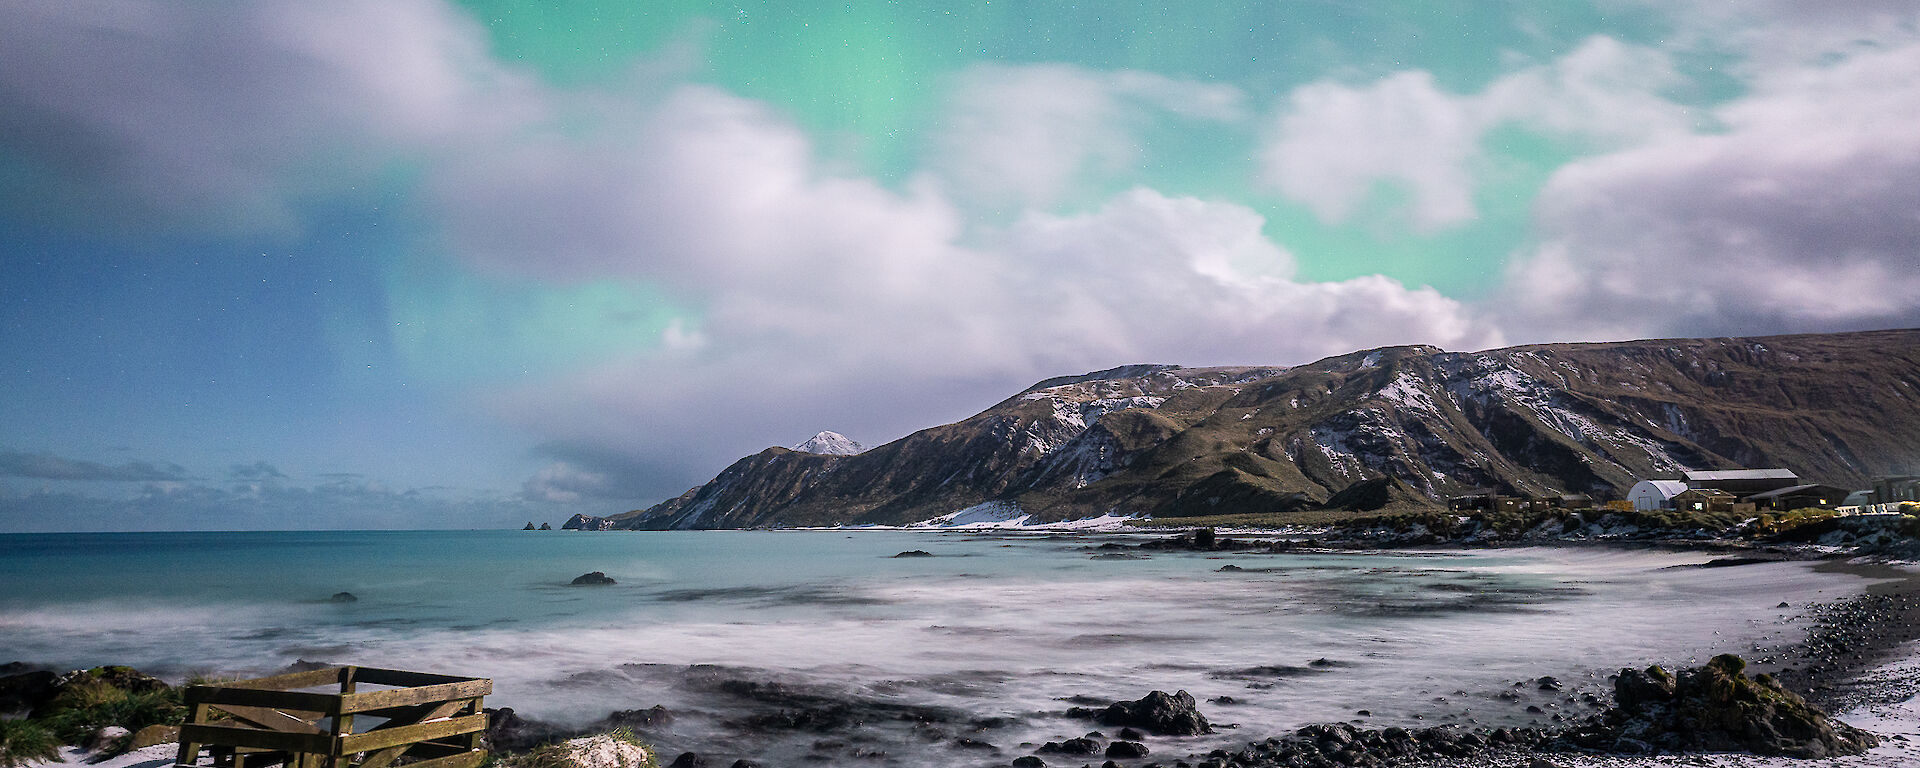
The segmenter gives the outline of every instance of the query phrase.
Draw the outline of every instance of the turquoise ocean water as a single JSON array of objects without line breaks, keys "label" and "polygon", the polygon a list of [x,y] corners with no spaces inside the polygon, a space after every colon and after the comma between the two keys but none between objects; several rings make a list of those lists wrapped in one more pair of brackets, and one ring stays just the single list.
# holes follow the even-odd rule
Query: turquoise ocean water
[{"label": "turquoise ocean water", "polygon": [[[1469,722],[1516,724],[1585,713],[1572,697],[1604,688],[1606,674],[1626,665],[1696,663],[1719,651],[1759,656],[1799,635],[1799,606],[1856,592],[1859,580],[1787,563],[1694,570],[1708,555],[1586,548],[1355,554],[1223,555],[1155,552],[1141,559],[1118,559],[1098,545],[1142,540],[1117,534],[1061,536],[889,531],[602,533],[502,531],[0,534],[0,659],[67,668],[124,662],[168,676],[268,674],[300,659],[493,677],[491,703],[557,722],[587,723],[614,711],[664,705],[680,716],[646,736],[668,748],[797,760],[824,743],[873,743],[896,764],[1003,764],[1011,756],[948,752],[961,733],[1004,746],[1078,736],[1087,726],[1061,717],[1069,698],[1132,699],[1154,689],[1192,691],[1210,717],[1241,728],[1164,747],[1199,751],[1365,710],[1374,726]],[[800,705],[756,699],[728,681],[776,683],[820,702],[843,701],[943,711],[939,734],[865,721],[828,734],[766,726],[765,710]],[[1542,674],[1569,681],[1565,695],[1500,696]],[[570,579],[602,570],[618,585],[574,588]],[[328,600],[343,590],[359,598],[348,604]],[[910,549],[936,557],[894,558]]]}]

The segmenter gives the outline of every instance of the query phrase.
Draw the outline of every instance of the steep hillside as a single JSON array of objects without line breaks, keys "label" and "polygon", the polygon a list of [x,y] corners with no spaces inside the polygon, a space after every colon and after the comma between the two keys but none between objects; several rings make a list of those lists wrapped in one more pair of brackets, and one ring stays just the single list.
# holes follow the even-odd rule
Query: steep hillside
[{"label": "steep hillside", "polygon": [[1115,513],[1178,516],[1283,511],[1332,503],[1364,508],[1388,501],[1429,503],[1480,487],[1530,494],[1581,492],[1614,498],[1639,479],[1691,469],[1784,466],[1823,482],[1859,488],[1869,476],[1920,469],[1920,330],[1844,334],[1529,346],[1475,353],[1450,353],[1428,347],[1398,347],[1352,353],[1293,368],[1187,368],[1140,365],[1044,381],[964,421],[926,430],[856,455],[823,455],[772,448],[737,462],[709,483],[654,507],[615,517],[621,528],[700,528],[915,522],[990,501],[1010,503],[1042,520]]}]

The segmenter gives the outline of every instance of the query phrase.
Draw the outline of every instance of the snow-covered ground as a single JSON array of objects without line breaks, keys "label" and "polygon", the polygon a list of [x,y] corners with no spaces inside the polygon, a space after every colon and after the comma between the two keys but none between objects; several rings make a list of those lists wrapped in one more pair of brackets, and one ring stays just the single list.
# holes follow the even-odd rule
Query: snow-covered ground
[{"label": "snow-covered ground", "polygon": [[885,526],[863,526],[863,528],[883,529],[998,530],[1047,531],[1094,531],[1105,532],[1129,530],[1128,522],[1136,518],[1110,514],[1096,517],[1054,522],[1036,522],[1015,503],[994,500],[951,513],[901,527]]}]

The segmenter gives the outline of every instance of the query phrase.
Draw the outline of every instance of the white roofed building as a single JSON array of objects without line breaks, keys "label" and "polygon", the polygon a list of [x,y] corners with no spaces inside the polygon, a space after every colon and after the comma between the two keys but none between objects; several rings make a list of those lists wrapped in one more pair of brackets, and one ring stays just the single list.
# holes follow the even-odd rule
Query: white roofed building
[{"label": "white roofed building", "polygon": [[1629,492],[1628,497],[1636,511],[1672,509],[1672,498],[1689,489],[1688,483],[1677,480],[1644,480],[1635,484]]}]

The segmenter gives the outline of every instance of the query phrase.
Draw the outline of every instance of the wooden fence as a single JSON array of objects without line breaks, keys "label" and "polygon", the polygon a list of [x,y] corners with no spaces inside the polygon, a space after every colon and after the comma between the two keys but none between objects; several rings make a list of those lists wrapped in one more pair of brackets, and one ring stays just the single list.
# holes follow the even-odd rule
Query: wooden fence
[{"label": "wooden fence", "polygon": [[242,681],[189,686],[183,694],[190,718],[181,728],[177,766],[199,766],[203,747],[217,768],[264,768],[273,764],[297,768],[385,768],[404,756],[411,768],[476,768],[487,755],[479,742],[488,722],[481,702],[491,691],[491,680],[364,667],[343,666]]}]

